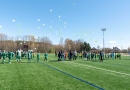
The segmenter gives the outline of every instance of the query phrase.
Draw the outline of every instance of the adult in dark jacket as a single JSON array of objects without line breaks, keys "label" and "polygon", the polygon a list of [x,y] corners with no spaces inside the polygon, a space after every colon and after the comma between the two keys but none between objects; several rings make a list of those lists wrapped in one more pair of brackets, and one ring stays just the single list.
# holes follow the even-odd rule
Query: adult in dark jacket
[{"label": "adult in dark jacket", "polygon": [[72,58],[72,52],[70,50],[69,55],[69,60],[73,59]]},{"label": "adult in dark jacket", "polygon": [[59,51],[58,54],[58,61],[61,61],[61,57],[62,51]]},{"label": "adult in dark jacket", "polygon": [[100,61],[103,61],[103,54],[101,50],[100,55]]}]

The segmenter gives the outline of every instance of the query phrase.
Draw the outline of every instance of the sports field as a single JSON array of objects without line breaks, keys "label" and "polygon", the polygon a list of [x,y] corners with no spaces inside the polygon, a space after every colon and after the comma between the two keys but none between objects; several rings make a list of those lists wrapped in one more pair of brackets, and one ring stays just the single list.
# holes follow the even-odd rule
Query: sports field
[{"label": "sports field", "polygon": [[27,63],[27,59],[23,59],[21,63],[16,63],[16,59],[11,61],[13,63],[9,64],[8,63],[7,59],[5,64],[0,64],[0,90],[100,90],[98,89],[105,90],[130,90],[130,57],[128,56],[122,56],[122,60],[104,60],[104,62],[100,62],[99,60],[95,61],[86,61],[85,57],[84,59],[79,58],[76,60],[68,61],[68,59],[65,61],[57,61],[57,56],[56,58],[54,54],[49,54],[48,61],[49,62],[45,62],[43,58],[44,58],[42,54],[40,56],[40,62],[38,63],[36,62],[36,58],[32,60],[32,62],[31,63]]}]

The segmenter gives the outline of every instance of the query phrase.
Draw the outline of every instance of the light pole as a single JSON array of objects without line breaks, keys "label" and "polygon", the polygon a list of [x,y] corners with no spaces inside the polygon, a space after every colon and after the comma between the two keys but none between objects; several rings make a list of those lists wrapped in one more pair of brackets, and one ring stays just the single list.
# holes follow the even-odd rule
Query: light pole
[{"label": "light pole", "polygon": [[101,31],[103,31],[103,43],[104,55],[105,53],[105,49],[104,38],[104,31],[106,31],[106,28],[102,28]]}]

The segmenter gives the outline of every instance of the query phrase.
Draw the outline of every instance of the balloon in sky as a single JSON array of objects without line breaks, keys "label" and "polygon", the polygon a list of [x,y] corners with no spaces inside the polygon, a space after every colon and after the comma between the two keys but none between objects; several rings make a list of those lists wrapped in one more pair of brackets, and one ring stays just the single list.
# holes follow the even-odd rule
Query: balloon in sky
[{"label": "balloon in sky", "polygon": [[1,26],[0,26],[1,29],[3,27]]},{"label": "balloon in sky", "polygon": [[62,34],[62,32],[59,33]]},{"label": "balloon in sky", "polygon": [[52,20],[51,22],[53,22]]},{"label": "balloon in sky", "polygon": [[63,23],[66,24],[66,22]]},{"label": "balloon in sky", "polygon": [[94,43],[97,43],[97,41],[94,41]]},{"label": "balloon in sky", "polygon": [[52,12],[52,10],[49,11]]},{"label": "balloon in sky", "polygon": [[40,21],[40,19],[37,20]]},{"label": "balloon in sky", "polygon": [[45,25],[44,23],[43,26]]},{"label": "balloon in sky", "polygon": [[61,20],[62,19],[59,19],[59,23]]},{"label": "balloon in sky", "polygon": [[52,32],[52,30],[49,31]]},{"label": "balloon in sky", "polygon": [[19,35],[21,34],[19,33],[18,33]]},{"label": "balloon in sky", "polygon": [[59,19],[61,17],[59,14]]},{"label": "balloon in sky", "polygon": [[52,28],[52,26],[49,27]]},{"label": "balloon in sky", "polygon": [[38,30],[40,27],[37,27]]},{"label": "balloon in sky", "polygon": [[72,4],[75,5],[75,3]]},{"label": "balloon in sky", "polygon": [[119,36],[119,34],[116,35]]},{"label": "balloon in sky", "polygon": [[66,26],[63,27],[66,28]]},{"label": "balloon in sky", "polygon": [[13,22],[15,22],[14,18],[12,21]]}]

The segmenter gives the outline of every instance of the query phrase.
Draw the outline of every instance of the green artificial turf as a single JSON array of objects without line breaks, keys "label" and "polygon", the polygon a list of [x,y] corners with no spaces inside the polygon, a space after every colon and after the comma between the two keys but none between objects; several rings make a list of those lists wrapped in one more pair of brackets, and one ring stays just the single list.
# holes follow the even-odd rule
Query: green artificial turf
[{"label": "green artificial turf", "polygon": [[[22,59],[22,63],[16,63],[16,60],[11,60],[11,64],[9,64],[7,58],[5,64],[0,64],[0,90],[98,90],[99,88],[94,87],[97,86],[106,90],[130,90],[130,86],[129,88],[130,82],[130,57],[126,56],[122,56],[122,60],[105,60],[101,63],[98,59],[95,61],[88,61],[84,58],[77,58],[77,60],[73,60],[69,61],[68,59],[65,61],[57,61],[57,56],[56,58],[54,54],[49,54],[48,61],[49,62],[44,61],[43,53],[42,55],[41,53],[40,62],[38,63],[36,62],[36,58],[32,59],[31,63],[27,63],[27,59]],[[86,83],[81,80],[83,80],[89,83]],[[50,66],[45,66],[48,65]],[[92,85],[89,84],[91,83]]]}]

